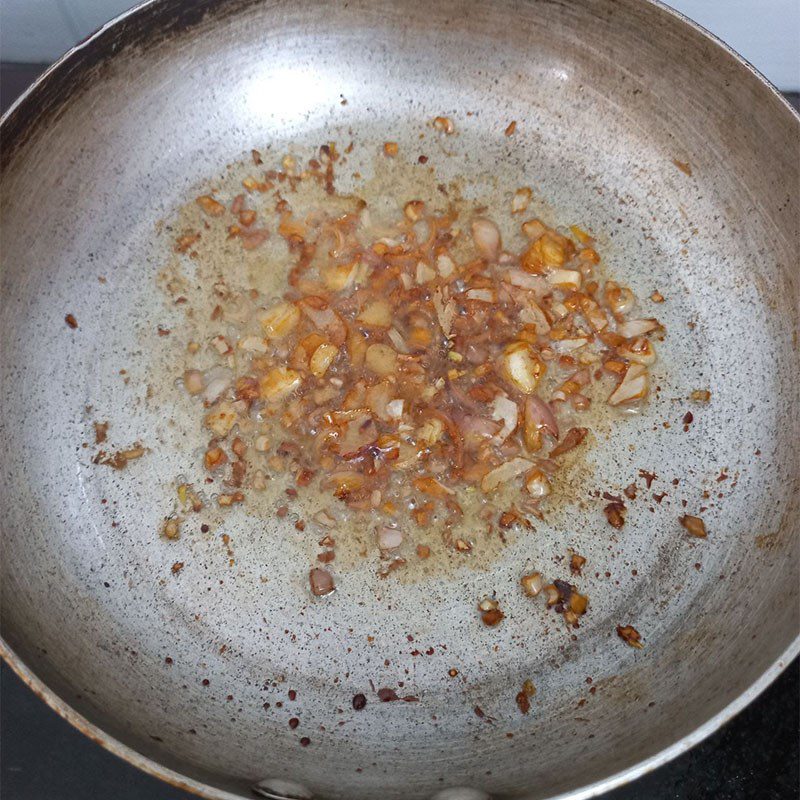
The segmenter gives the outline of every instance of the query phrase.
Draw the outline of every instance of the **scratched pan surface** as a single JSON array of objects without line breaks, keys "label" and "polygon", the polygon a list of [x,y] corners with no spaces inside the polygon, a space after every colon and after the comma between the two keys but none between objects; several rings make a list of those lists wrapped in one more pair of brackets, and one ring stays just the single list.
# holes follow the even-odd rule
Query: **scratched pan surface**
[{"label": "scratched pan surface", "polygon": [[[362,798],[585,797],[632,777],[691,746],[757,694],[798,649],[798,219],[799,118],[752,70],[702,32],[661,8],[644,2],[355,2],[308,3],[152,3],[103,31],[60,63],[8,116],[3,125],[2,226],[2,620],[5,656],[37,691],[90,735],[145,769],[212,798],[247,796],[258,781],[275,797]],[[257,146],[311,148],[327,140],[399,141],[402,153],[414,152],[425,121],[440,113],[456,119],[453,156],[436,160],[441,174],[494,191],[532,184],[560,222],[578,222],[597,233],[610,270],[644,299],[657,288],[668,300],[654,310],[668,328],[656,376],[660,389],[644,415],[623,420],[591,449],[580,499],[510,545],[486,568],[462,567],[410,583],[377,579],[370,565],[341,574],[335,596],[311,604],[305,587],[306,552],[275,519],[237,510],[210,537],[187,532],[178,544],[156,535],[179,475],[193,469],[202,435],[187,402],[170,385],[176,375],[156,357],[155,324],[174,322],[155,283],[170,246],[157,229],[199,184]],[[590,595],[590,611],[574,636],[517,590],[526,565],[557,576],[570,545],[589,559],[580,587]],[[119,446],[141,438],[151,453],[121,472],[91,465],[91,419],[106,417]],[[614,538],[589,490],[620,491],[641,469],[658,473],[652,489],[630,505],[627,524]],[[477,625],[473,604],[495,590],[508,617],[497,630]],[[677,523],[685,499],[689,513],[706,505],[707,541],[689,541]],[[539,689],[528,717],[518,713],[513,698],[526,677]],[[418,703],[378,703],[369,682],[419,697]],[[615,635],[615,625],[628,623],[643,633],[645,649],[629,649]],[[711,403],[694,407],[685,399],[697,388],[711,388]],[[353,152],[352,169],[370,170],[369,146]],[[353,712],[350,698],[360,691],[368,695],[366,710]],[[221,529],[231,535],[235,567],[219,540]],[[175,560],[187,562],[178,580],[168,574]],[[696,419],[686,433],[679,421],[689,409]],[[519,121],[514,138],[502,134],[511,119]],[[65,312],[78,318],[77,331],[64,325]],[[689,177],[672,160],[691,164]]]}]

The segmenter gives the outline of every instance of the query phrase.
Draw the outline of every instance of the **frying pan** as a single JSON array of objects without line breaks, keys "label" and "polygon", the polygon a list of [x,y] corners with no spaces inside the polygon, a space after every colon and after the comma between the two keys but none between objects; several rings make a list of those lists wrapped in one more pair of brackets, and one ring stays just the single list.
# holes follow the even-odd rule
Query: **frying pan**
[{"label": "frying pan", "polygon": [[[181,2],[162,0],[126,14],[69,53],[10,110],[2,122],[2,620],[4,656],[34,691],[95,740],[145,770],[209,798],[251,797],[251,787],[272,798],[584,798],[631,779],[693,746],[754,698],[798,651],[798,492],[800,425],[798,394],[798,167],[800,120],[755,70],[702,30],[660,5],[632,0],[445,2]],[[410,585],[363,568],[342,574],[334,597],[312,603],[305,585],[305,550],[277,521],[236,509],[209,536],[193,530],[175,544],[157,536],[178,476],[194,469],[201,433],[158,347],[155,324],[175,322],[155,280],[169,253],[162,225],[200,184],[261,144],[276,154],[356,138],[351,165],[369,175],[372,150],[389,138],[414,154],[427,120],[449,114],[459,127],[450,158],[434,159],[445,180],[460,178],[477,193],[532,185],[558,221],[578,222],[597,234],[609,271],[645,299],[656,289],[667,298],[657,311],[667,330],[656,377],[659,388],[644,415],[620,421],[588,454],[588,472],[571,500],[525,536],[514,537],[488,569],[460,566]],[[533,564],[562,571],[568,546],[589,559],[581,585],[591,604],[579,631],[569,632],[519,592],[519,575]],[[119,445],[142,439],[149,454],[120,473],[92,464],[91,420],[108,417]],[[634,480],[641,489],[621,532],[610,530],[591,490],[618,491]],[[475,601],[488,592],[504,598],[505,623],[495,630],[476,625]],[[704,516],[708,539],[691,541],[676,521],[683,512]],[[513,698],[526,678],[538,687],[529,715],[519,714]],[[371,687],[401,687],[420,702],[379,702]],[[614,631],[630,623],[643,635],[644,649],[627,648]],[[705,405],[688,399],[697,388],[712,392]],[[366,693],[366,709],[352,709],[355,693]],[[638,470],[657,475],[648,491]],[[502,135],[511,119],[519,123],[513,138]],[[228,532],[234,567],[219,537]]]}]

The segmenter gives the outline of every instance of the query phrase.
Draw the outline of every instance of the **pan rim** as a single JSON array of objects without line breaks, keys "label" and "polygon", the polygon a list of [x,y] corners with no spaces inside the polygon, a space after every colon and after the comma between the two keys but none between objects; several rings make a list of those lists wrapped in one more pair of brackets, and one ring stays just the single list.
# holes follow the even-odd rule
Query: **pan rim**
[{"label": "pan rim", "polygon": [[[76,729],[109,752],[142,771],[175,787],[207,800],[241,800],[242,796],[189,777],[139,752],[94,724],[44,683],[0,634],[0,656],[22,682],[54,711]],[[727,705],[692,731],[661,750],[626,768],[588,785],[550,796],[547,800],[588,800],[631,782],[675,759],[713,734],[759,696],[786,668],[800,653],[800,630],[784,651],[742,692]],[[32,97],[57,73],[61,71],[85,48],[93,43],[112,27],[159,4],[162,0],[144,0],[138,4],[116,16],[71,48],[40,74],[0,117],[0,138],[12,114]],[[684,24],[746,69],[757,82],[790,114],[796,124],[800,127],[800,114],[765,76],[747,60],[714,34],[681,12],[658,0],[639,0]]]},{"label": "pan rim", "polygon": [[[0,638],[0,657],[29,688],[56,713],[80,732],[109,752],[146,773],[175,787],[189,792],[205,800],[241,800],[242,795],[217,788],[182,774],[141,753],[100,728],[77,711],[39,678],[8,645],[4,639]],[[757,698],[786,668],[800,653],[800,636],[797,636],[782,654],[741,694],[695,730],[640,762],[586,786],[551,796],[546,800],[589,800],[633,781],[673,760],[710,736]]]}]

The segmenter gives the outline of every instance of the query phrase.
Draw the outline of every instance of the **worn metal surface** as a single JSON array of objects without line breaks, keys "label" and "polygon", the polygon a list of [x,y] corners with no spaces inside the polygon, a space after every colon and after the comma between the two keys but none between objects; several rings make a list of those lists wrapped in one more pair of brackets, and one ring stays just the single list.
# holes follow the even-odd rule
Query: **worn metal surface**
[{"label": "worn metal surface", "polygon": [[[5,657],[55,708],[113,750],[157,774],[213,797],[247,796],[257,781],[288,797],[287,780],[320,798],[428,798],[454,786],[472,790],[438,797],[588,797],[691,746],[757,693],[798,648],[798,381],[798,117],[752,70],[699,31],[654,4],[588,1],[575,3],[301,3],[150,4],[89,41],[56,68],[4,119],[2,193],[2,622]],[[460,127],[456,155],[438,165],[446,177],[467,176],[478,186],[532,184],[560,221],[578,221],[598,234],[610,270],[645,299],[656,288],[668,298],[657,310],[669,333],[660,349],[659,392],[645,414],[623,422],[592,451],[589,487],[619,491],[644,468],[659,474],[651,491],[669,493],[659,505],[646,496],[631,505],[626,527],[613,540],[597,503],[568,508],[509,546],[489,571],[465,569],[412,586],[377,579],[369,568],[344,574],[332,602],[309,603],[296,548],[276,521],[234,512],[225,527],[235,543],[236,569],[216,536],[183,536],[179,550],[156,535],[179,475],[192,467],[190,454],[202,441],[188,405],[165,385],[174,377],[154,353],[154,325],[171,320],[154,281],[170,243],[155,230],[196,185],[260,143],[307,148],[328,140],[397,141],[410,152],[426,120],[444,112]],[[569,545],[586,556],[591,609],[575,638],[519,595],[518,574],[529,563],[554,571]],[[91,419],[109,418],[121,446],[140,437],[153,450],[120,474],[91,464]],[[471,615],[475,599],[495,590],[508,617],[500,629],[481,629]],[[709,540],[690,543],[676,521],[705,504]],[[419,703],[377,703],[368,682],[416,694]],[[518,714],[513,698],[526,677],[539,688],[529,717]],[[646,639],[642,652],[624,647],[613,628],[633,623]],[[713,391],[709,405],[693,408],[685,399],[698,387]],[[369,694],[367,709],[354,713],[349,702],[356,691]],[[690,407],[696,420],[685,433],[679,421]],[[168,571],[178,559],[187,563],[178,581]],[[519,130],[511,140],[502,131],[514,118]],[[74,313],[80,328],[67,328],[64,313]],[[690,177],[672,161],[691,163]],[[496,721],[476,717],[476,704]]]}]

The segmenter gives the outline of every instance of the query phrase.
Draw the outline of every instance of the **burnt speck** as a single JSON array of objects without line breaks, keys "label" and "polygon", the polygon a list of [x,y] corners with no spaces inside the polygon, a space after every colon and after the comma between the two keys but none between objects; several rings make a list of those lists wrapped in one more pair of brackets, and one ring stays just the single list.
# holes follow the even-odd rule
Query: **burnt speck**
[{"label": "burnt speck", "polygon": [[640,477],[644,478],[647,489],[651,488],[652,483],[658,476],[653,472],[649,472],[640,468],[639,473]]},{"label": "burnt speck", "polygon": [[394,689],[388,688],[382,688],[377,691],[378,698],[382,702],[390,702],[398,700],[399,698]]},{"label": "burnt speck", "polygon": [[306,748],[309,744],[310,746],[311,741],[309,737],[302,737],[300,740],[300,745]]},{"label": "burnt speck", "polygon": [[352,706],[354,710],[358,711],[364,709],[367,703],[366,696],[360,693],[353,696],[352,702]]},{"label": "burnt speck", "polygon": [[616,529],[622,528],[625,522],[625,514],[626,508],[624,504],[619,502],[611,502],[603,509],[609,524]]},{"label": "burnt speck", "polygon": [[201,681],[203,686],[209,686],[210,684],[210,680],[206,678]]},{"label": "burnt speck", "polygon": [[294,717],[293,717],[289,719],[289,725],[290,729],[295,729],[298,727],[299,723],[300,722],[298,718]]},{"label": "burnt speck", "polygon": [[202,533],[208,533],[210,529],[208,525],[206,524],[202,524],[200,529]]},{"label": "burnt speck", "polygon": [[292,689],[288,691],[288,697],[290,701],[292,701],[296,700],[297,694],[298,693],[294,690]]},{"label": "burnt speck", "polygon": [[65,317],[65,321],[68,326],[73,329],[78,328],[78,324],[76,319],[74,315],[68,312]]}]

